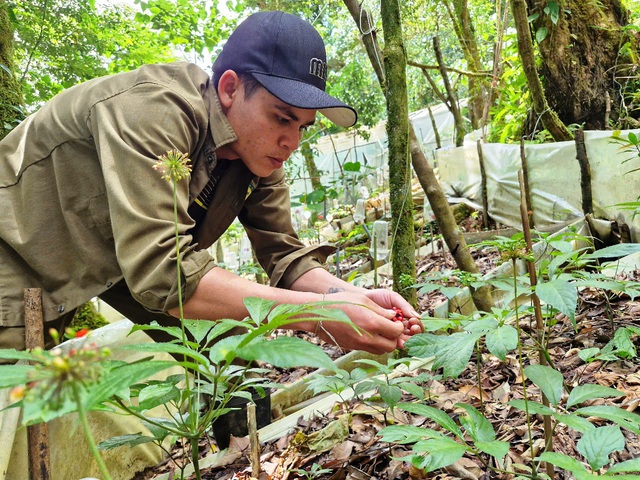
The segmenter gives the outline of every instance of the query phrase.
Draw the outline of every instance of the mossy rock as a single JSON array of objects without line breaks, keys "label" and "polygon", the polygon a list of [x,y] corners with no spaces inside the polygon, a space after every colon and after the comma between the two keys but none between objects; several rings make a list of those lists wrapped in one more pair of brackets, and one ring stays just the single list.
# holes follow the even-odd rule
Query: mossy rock
[{"label": "mossy rock", "polygon": [[97,311],[93,302],[89,301],[79,307],[76,312],[70,324],[70,328],[76,331],[83,328],[86,328],[90,330],[94,330],[108,324],[108,323],[104,316]]}]

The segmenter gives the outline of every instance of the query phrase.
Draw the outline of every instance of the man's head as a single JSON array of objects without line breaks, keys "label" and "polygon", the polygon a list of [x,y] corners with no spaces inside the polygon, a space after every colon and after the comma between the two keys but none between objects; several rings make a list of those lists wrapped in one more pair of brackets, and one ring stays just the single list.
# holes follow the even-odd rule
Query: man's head
[{"label": "man's head", "polygon": [[283,102],[297,108],[317,110],[339,126],[348,127],[354,125],[358,117],[354,109],[325,93],[327,73],[326,54],[323,40],[312,25],[296,16],[279,11],[255,13],[240,24],[229,38],[213,66],[213,79],[216,86],[225,71],[231,70],[239,74],[249,73],[271,94]]}]

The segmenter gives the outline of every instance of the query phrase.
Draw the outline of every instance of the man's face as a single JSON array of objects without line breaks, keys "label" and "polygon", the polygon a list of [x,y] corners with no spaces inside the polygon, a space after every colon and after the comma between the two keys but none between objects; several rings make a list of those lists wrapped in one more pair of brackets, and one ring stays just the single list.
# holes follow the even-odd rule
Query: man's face
[{"label": "man's face", "polygon": [[[221,98],[228,119],[239,139],[228,146],[233,156],[241,158],[252,173],[261,177],[267,177],[277,169],[281,168],[283,164],[298,147],[303,134],[307,127],[315,122],[316,110],[301,109],[291,106],[279,100],[263,88],[258,88],[248,99],[244,94],[243,83],[231,96],[228,89],[220,94],[226,98]],[[218,153],[222,156],[226,153],[222,151]]]}]

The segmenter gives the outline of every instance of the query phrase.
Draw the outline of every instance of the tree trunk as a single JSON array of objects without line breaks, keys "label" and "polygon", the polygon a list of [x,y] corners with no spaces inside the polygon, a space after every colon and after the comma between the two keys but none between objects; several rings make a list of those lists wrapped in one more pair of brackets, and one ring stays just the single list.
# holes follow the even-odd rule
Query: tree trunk
[{"label": "tree trunk", "polygon": [[4,138],[15,125],[25,117],[22,112],[23,102],[23,98],[20,84],[17,79],[13,74],[14,69],[13,48],[13,28],[8,13],[7,5],[4,0],[0,0],[0,139]]},{"label": "tree trunk", "polygon": [[392,265],[394,277],[393,288],[413,305],[417,303],[417,294],[415,288],[406,288],[401,280],[405,275],[415,280],[416,274],[415,251],[415,236],[413,224],[413,203],[411,193],[411,172],[409,152],[409,119],[406,74],[406,54],[403,41],[398,0],[383,0],[381,4],[381,13],[385,39],[384,60],[384,70],[386,75],[387,131],[389,155],[388,159],[390,176],[390,201],[392,217]]},{"label": "tree trunk", "polygon": [[[476,32],[469,12],[467,0],[453,0],[453,12],[446,1],[445,4],[452,22],[455,32],[462,49],[469,70],[475,72],[479,72],[483,70],[483,66],[478,45]],[[480,128],[483,116],[484,107],[483,94],[483,88],[484,78],[479,78],[475,76],[468,76],[469,101],[468,106],[469,116],[473,129]]]},{"label": "tree trunk", "polygon": [[440,47],[438,36],[433,36],[433,46],[442,79],[445,87],[447,99],[447,104],[454,118],[455,126],[455,142],[457,148],[464,144],[465,128],[464,130],[464,120],[458,104],[458,99],[449,79],[444,60]]},{"label": "tree trunk", "polygon": [[[410,149],[412,164],[421,185],[432,207],[436,221],[446,243],[450,250],[459,269],[472,273],[478,273],[479,270],[468,249],[465,241],[454,218],[445,195],[438,181],[432,168],[422,150],[412,125],[410,123],[409,127],[410,141]],[[473,292],[473,302],[480,311],[490,311],[494,304],[488,289],[484,288]],[[368,13],[361,11],[361,5],[358,0],[344,0],[356,24],[360,26],[359,18],[369,18]],[[384,73],[374,62],[374,66],[384,92],[387,93],[383,83]],[[365,42],[365,48],[379,49],[377,43]],[[369,53],[369,58],[375,58],[375,53]]]},{"label": "tree trunk", "polygon": [[559,119],[557,114],[552,110],[548,103],[543,90],[541,81],[536,68],[533,43],[529,26],[527,11],[527,7],[524,0],[510,0],[511,7],[515,25],[517,32],[518,48],[529,89],[531,93],[534,111],[537,118],[540,118],[545,129],[548,130],[552,137],[556,141],[562,141],[571,140],[573,136],[563,122]]},{"label": "tree trunk", "polygon": [[323,187],[320,178],[321,174],[315,163],[312,149],[308,142],[304,142],[300,147],[300,151],[304,159],[305,164],[310,180],[313,191],[314,190],[322,189]]},{"label": "tree trunk", "polygon": [[[610,127],[606,119],[607,94],[620,109],[612,112],[612,121],[616,122],[621,118],[632,114],[636,119],[640,117],[638,112],[627,111],[629,100],[637,92],[637,82],[628,83],[627,78],[636,75],[640,35],[635,31],[622,28],[629,25],[629,14],[621,0],[601,0],[597,1],[567,0],[563,2],[544,0],[526,0],[530,15],[538,15],[533,24],[534,30],[541,33],[546,31],[546,36],[537,44],[542,58],[540,73],[543,78],[546,97],[550,106],[565,124],[583,124],[585,129],[605,129]],[[554,5],[561,5],[556,14]],[[635,122],[629,121],[631,125],[637,126]],[[623,91],[628,85],[629,91]],[[620,128],[626,125],[618,123]]]}]

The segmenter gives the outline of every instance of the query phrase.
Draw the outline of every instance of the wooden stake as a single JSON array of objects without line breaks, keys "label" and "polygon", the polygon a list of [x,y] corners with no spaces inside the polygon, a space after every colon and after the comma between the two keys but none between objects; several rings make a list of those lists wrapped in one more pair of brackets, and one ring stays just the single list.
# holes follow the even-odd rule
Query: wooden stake
[{"label": "wooden stake", "polygon": [[586,149],[584,136],[584,132],[581,128],[574,132],[577,157],[578,162],[580,166],[580,181],[582,197],[582,206],[583,214],[585,215],[593,213],[593,206],[591,182],[591,171]]},{"label": "wooden stake", "polygon": [[260,472],[260,445],[257,430],[256,405],[254,403],[250,402],[247,407],[247,414],[248,430],[250,445],[250,460],[252,471],[252,477],[258,479]]},{"label": "wooden stake", "polygon": [[533,212],[532,201],[530,191],[529,181],[528,174],[528,168],[524,145],[524,139],[521,139],[520,147],[521,161],[522,170],[521,171],[522,176],[521,181],[521,191],[523,191],[526,208],[527,213],[528,221],[527,221],[529,228],[534,229],[535,227],[533,216]]},{"label": "wooden stake", "polygon": [[483,212],[483,228],[487,231],[489,228],[489,223],[490,221],[488,207],[487,182],[486,173],[483,157],[482,148],[481,144],[482,140],[477,140],[477,150],[478,154],[481,177],[481,192]]},{"label": "wooden stake", "polygon": [[[49,480],[51,477],[49,445],[49,435],[48,426],[45,422],[27,427],[28,448],[29,476],[29,480]],[[25,321],[25,343],[27,349],[44,348],[44,323],[42,309],[42,301],[41,290],[36,288],[29,288],[24,290]]]}]

